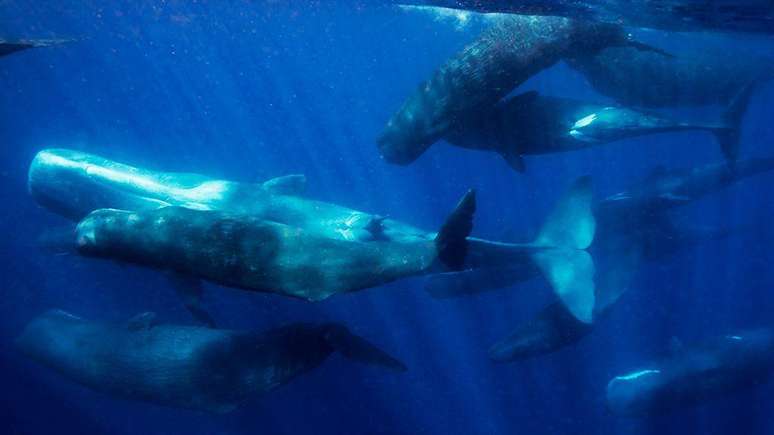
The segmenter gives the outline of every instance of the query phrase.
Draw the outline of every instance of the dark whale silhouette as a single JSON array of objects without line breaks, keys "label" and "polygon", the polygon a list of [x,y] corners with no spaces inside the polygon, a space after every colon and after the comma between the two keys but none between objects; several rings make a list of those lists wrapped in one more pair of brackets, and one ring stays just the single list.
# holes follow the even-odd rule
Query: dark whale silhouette
[{"label": "dark whale silhouette", "polygon": [[569,65],[583,74],[596,91],[613,98],[625,106],[655,108],[720,104],[728,105],[747,88],[767,80],[774,79],[774,68],[770,59],[739,55],[731,62],[721,54],[711,52],[673,55],[653,50],[647,51],[634,49],[630,47],[607,47],[592,53],[579,53],[565,59]]},{"label": "dark whale silhouette", "polygon": [[738,131],[742,112],[747,104],[746,99],[731,106],[723,121],[713,124],[703,124],[679,122],[654,112],[648,112],[620,106],[600,104],[558,97],[543,96],[533,91],[507,99],[477,118],[461,125],[449,132],[445,137],[446,141],[456,146],[473,149],[493,151],[501,155],[512,168],[520,172],[525,170],[523,155],[537,155],[570,151],[592,147],[623,139],[650,134],[690,130],[705,130],[715,134],[725,154],[735,154],[739,137]]},{"label": "dark whale silhouette", "polygon": [[672,31],[709,31],[759,33],[768,34],[774,33],[774,3],[767,0],[668,0],[635,2],[627,1],[556,0],[552,1],[524,0],[425,0],[419,4],[440,7],[456,8],[485,13],[503,13],[527,15],[559,16],[620,24],[625,26],[658,29]]},{"label": "dark whale silhouette", "polygon": [[143,313],[123,325],[89,321],[60,310],[52,310],[41,315],[30,322],[15,343],[22,352],[36,361],[87,387],[116,397],[151,402],[159,404],[221,413],[231,411],[252,396],[271,391],[314,369],[335,352],[341,353],[345,358],[398,371],[407,370],[403,364],[363,339],[352,334],[343,325],[298,323],[262,332],[238,331],[189,326],[155,324],[153,313]]},{"label": "dark whale silhouette", "polygon": [[70,42],[73,40],[65,39],[48,39],[26,40],[6,40],[0,39],[0,57],[8,55],[16,52],[33,48],[46,47]]},{"label": "dark whale silhouette", "polygon": [[661,359],[642,364],[639,369],[613,378],[607,385],[607,406],[613,413],[624,415],[647,415],[675,410],[680,408],[698,404],[768,381],[774,368],[774,331],[768,328],[762,328],[723,335],[692,346],[674,346],[669,355]]}]

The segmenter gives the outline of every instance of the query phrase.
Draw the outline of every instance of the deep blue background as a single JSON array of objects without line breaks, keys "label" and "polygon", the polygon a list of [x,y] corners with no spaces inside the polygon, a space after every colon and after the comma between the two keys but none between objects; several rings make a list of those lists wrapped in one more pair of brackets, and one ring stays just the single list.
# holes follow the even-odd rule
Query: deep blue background
[{"label": "deep blue background", "polygon": [[[397,356],[411,368],[407,374],[393,375],[333,357],[316,371],[230,414],[218,416],[118,400],[84,389],[22,358],[13,349],[13,339],[28,320],[47,308],[61,308],[86,317],[114,322],[151,309],[167,322],[192,322],[161,276],[137,268],[40,252],[34,245],[39,232],[65,223],[36,205],[26,193],[26,171],[33,154],[44,147],[69,147],[150,168],[204,173],[234,180],[257,181],[289,173],[306,173],[311,196],[394,217],[433,231],[468,186],[480,191],[475,235],[497,238],[508,231],[532,235],[558,196],[577,175],[592,174],[599,197],[620,190],[658,165],[681,168],[720,160],[713,138],[703,132],[653,136],[581,152],[527,159],[528,174],[514,174],[498,156],[437,145],[410,167],[389,166],[380,159],[373,140],[404,98],[447,57],[476,35],[476,25],[465,29],[367,2],[260,1],[123,1],[0,1],[0,37],[78,37],[80,42],[18,53],[0,60],[0,248],[0,433],[224,434],[229,433],[391,434],[564,433],[601,434],[774,433],[774,384],[704,406],[653,419],[623,419],[608,415],[603,404],[606,381],[666,348],[673,336],[686,341],[749,326],[772,325],[774,271],[772,174],[759,176],[681,212],[699,225],[746,225],[738,237],[706,244],[642,272],[635,287],[587,340],[555,354],[523,363],[496,366],[487,360],[486,349],[552,298],[543,281],[459,300],[434,300],[422,292],[421,279],[404,281],[315,304],[209,286],[205,301],[224,328],[260,329],[300,320],[339,320]],[[642,37],[671,49],[716,50],[729,59],[746,54],[774,55],[774,40],[706,35],[670,36],[647,32]],[[747,155],[774,155],[774,85],[758,92],[745,119],[743,151]],[[560,64],[525,85],[552,94],[604,99],[593,93],[580,76]]]}]

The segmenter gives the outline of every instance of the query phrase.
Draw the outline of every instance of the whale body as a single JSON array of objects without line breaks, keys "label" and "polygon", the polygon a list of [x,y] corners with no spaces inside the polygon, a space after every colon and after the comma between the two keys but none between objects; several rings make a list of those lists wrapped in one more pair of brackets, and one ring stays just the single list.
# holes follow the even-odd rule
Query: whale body
[{"label": "whale body", "polygon": [[235,215],[217,211],[204,211],[171,206],[155,210],[136,212],[107,209],[95,210],[78,224],[75,235],[78,252],[84,255],[114,259],[190,275],[229,286],[256,291],[277,293],[309,300],[322,300],[334,294],[368,288],[428,271],[439,259],[434,241],[406,243],[384,242],[350,242],[309,234],[298,228],[246,215]]},{"label": "whale body", "polygon": [[38,152],[31,162],[28,173],[28,187],[31,194],[39,204],[76,222],[96,209],[109,208],[137,211],[154,209],[166,206],[178,206],[200,210],[218,210],[251,215],[303,228],[308,232],[336,239],[361,241],[382,239],[407,241],[432,240],[434,235],[401,222],[335,204],[319,201],[304,197],[305,179],[302,175],[291,175],[275,178],[263,183],[248,183],[210,178],[200,174],[164,172],[131,166],[92,154],[66,149],[48,149]]},{"label": "whale body", "polygon": [[627,47],[607,47],[592,53],[581,53],[566,59],[569,65],[583,74],[597,91],[627,106],[656,108],[711,105],[715,104],[728,105],[747,88],[774,77],[774,70],[769,59],[739,56],[731,63],[724,55],[672,55],[652,50],[648,51]]},{"label": "whale body", "polygon": [[641,365],[639,369],[614,377],[607,385],[607,406],[613,413],[624,415],[646,415],[669,411],[697,404],[763,383],[769,379],[774,368],[774,331],[766,328],[724,335],[693,346],[675,349],[665,358]]},{"label": "whale body", "polygon": [[89,388],[121,398],[151,402],[164,405],[221,413],[233,410],[252,396],[273,390],[312,370],[337,351],[350,359],[380,366],[396,371],[405,371],[404,365],[366,341],[351,334],[345,327],[335,324],[313,324],[299,323],[263,332],[238,331],[189,326],[153,324],[153,315],[145,313],[124,324],[104,323],[86,320],[60,310],[52,310],[33,319],[16,340],[17,347],[30,358]]},{"label": "whale body", "polygon": [[484,13],[506,13],[528,15],[558,16],[614,23],[626,26],[675,31],[711,31],[756,33],[769,34],[774,33],[774,29],[771,24],[774,19],[774,4],[767,0],[678,0],[633,2],[620,0],[602,2],[598,1],[558,0],[547,1],[524,0],[426,0],[419,3],[428,7],[449,7]]},{"label": "whale body", "polygon": [[736,148],[736,144],[727,142],[739,138],[733,131],[739,127],[734,123],[702,124],[679,122],[659,114],[616,105],[607,105],[559,97],[544,96],[532,91],[505,100],[478,118],[463,124],[446,135],[445,140],[455,146],[473,149],[493,151],[501,155],[512,168],[521,172],[525,169],[522,156],[548,154],[583,149],[637,136],[669,132],[692,130],[705,130],[717,135],[722,148],[729,149]]}]

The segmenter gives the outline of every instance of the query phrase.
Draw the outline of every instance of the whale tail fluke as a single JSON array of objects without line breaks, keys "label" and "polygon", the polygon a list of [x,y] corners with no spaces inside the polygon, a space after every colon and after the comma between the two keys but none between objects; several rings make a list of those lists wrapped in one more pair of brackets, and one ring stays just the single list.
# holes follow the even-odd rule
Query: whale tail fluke
[{"label": "whale tail fluke", "polygon": [[577,319],[587,323],[592,322],[595,302],[594,263],[590,254],[585,251],[593,241],[596,223],[592,210],[592,190],[590,177],[580,177],[559,202],[546,221],[534,243],[539,249],[532,256],[540,270],[552,286],[560,300]]},{"label": "whale tail fluke", "polygon": [[471,189],[464,195],[455,208],[453,212],[449,215],[435,238],[435,243],[439,260],[447,267],[452,270],[461,270],[464,266],[468,248],[467,238],[472,231],[473,223],[473,218],[476,208],[475,191]]},{"label": "whale tail fluke", "polygon": [[374,365],[398,372],[403,372],[407,371],[407,367],[400,361],[366,340],[354,334],[347,328],[340,324],[331,324],[326,327],[327,329],[324,336],[329,345],[348,359],[370,365]]}]

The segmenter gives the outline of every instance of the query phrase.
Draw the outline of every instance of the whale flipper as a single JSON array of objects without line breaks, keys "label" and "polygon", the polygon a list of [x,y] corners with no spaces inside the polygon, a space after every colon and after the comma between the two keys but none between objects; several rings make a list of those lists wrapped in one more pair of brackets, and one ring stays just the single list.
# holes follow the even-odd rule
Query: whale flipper
[{"label": "whale flipper", "polygon": [[183,302],[186,308],[196,320],[211,328],[215,328],[216,324],[214,320],[210,315],[202,306],[202,297],[203,291],[202,284],[200,280],[189,276],[173,272],[169,272],[167,275],[174,289]]},{"label": "whale flipper", "polygon": [[408,369],[403,363],[377,347],[363,338],[353,334],[345,326],[338,324],[330,324],[325,334],[325,339],[334,349],[342,354],[345,358],[367,364],[380,366],[395,371],[403,372]]},{"label": "whale flipper", "polygon": [[283,176],[273,178],[263,183],[262,185],[264,189],[272,193],[280,195],[289,195],[296,196],[304,194],[306,190],[306,177],[302,174],[293,174],[289,175]]},{"label": "whale flipper", "polygon": [[558,297],[573,315],[581,321],[588,323],[592,322],[595,302],[594,263],[592,258],[585,250],[593,241],[596,224],[591,207],[592,193],[590,177],[580,177],[557,205],[546,221],[535,242],[536,247],[545,247],[533,254],[533,258],[543,274],[552,286]]},{"label": "whale flipper", "polygon": [[460,270],[463,268],[468,249],[468,245],[467,238],[472,231],[473,223],[473,218],[476,208],[475,191],[470,189],[459,202],[452,213],[448,216],[440,231],[435,238],[435,243],[439,259],[444,265],[453,270]]},{"label": "whale flipper", "polygon": [[503,158],[510,167],[516,171],[520,173],[525,173],[526,169],[523,157],[519,154],[515,152],[505,151],[499,152]]}]

